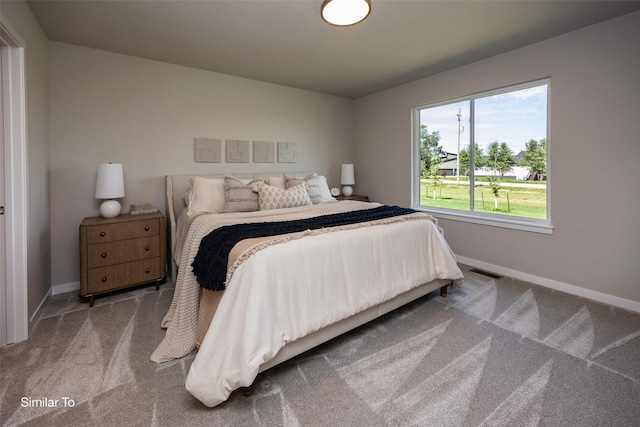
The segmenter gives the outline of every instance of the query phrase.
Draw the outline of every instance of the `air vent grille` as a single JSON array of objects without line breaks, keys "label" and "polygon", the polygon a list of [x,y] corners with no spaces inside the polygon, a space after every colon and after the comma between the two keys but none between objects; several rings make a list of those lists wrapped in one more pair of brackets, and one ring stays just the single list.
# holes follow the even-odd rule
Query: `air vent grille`
[{"label": "air vent grille", "polygon": [[499,279],[503,277],[502,276],[498,274],[475,268],[474,268],[469,271],[495,279]]}]

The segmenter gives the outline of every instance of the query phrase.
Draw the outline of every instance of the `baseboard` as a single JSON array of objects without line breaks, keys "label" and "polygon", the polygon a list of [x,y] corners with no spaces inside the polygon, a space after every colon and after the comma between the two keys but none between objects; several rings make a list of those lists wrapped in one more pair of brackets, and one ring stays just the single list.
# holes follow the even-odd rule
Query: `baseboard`
[{"label": "baseboard", "polygon": [[45,295],[29,320],[30,325],[35,319],[36,319],[40,311],[44,304],[47,300],[52,294],[52,288],[50,288],[48,292]]},{"label": "baseboard", "polygon": [[31,317],[30,316],[29,323],[32,323],[37,317],[42,307],[49,297],[60,294],[73,291],[79,291],[80,287],[80,282],[74,282],[70,283],[52,286],[47,293],[43,298]]},{"label": "baseboard", "polygon": [[75,291],[79,291],[80,289],[80,282],[73,282],[69,283],[52,286],[51,291],[51,295],[56,295],[68,292]]},{"label": "baseboard", "polygon": [[587,289],[577,286],[554,280],[537,276],[477,260],[461,256],[456,256],[458,262],[474,267],[517,279],[533,283],[542,286],[589,299],[640,313],[640,302],[630,300]]}]

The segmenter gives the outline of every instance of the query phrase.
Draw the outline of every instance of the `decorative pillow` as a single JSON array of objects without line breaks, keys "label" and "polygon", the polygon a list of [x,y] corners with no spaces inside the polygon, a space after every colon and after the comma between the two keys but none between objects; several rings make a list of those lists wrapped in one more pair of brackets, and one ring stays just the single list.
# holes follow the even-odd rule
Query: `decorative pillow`
[{"label": "decorative pillow", "polygon": [[281,176],[273,176],[265,177],[264,181],[269,185],[279,188],[283,189],[287,189],[284,176],[280,175]]},{"label": "decorative pillow", "polygon": [[336,201],[336,199],[331,195],[331,191],[328,184],[326,177],[318,174],[318,191],[320,194],[320,203],[326,203],[332,201]]},{"label": "decorative pillow", "polygon": [[190,215],[196,212],[219,213],[224,211],[225,198],[224,183],[224,178],[205,178],[196,176],[193,180],[193,184],[189,198],[189,209],[188,214]]},{"label": "decorative pillow", "polygon": [[189,190],[184,193],[182,198],[183,198],[184,203],[186,207],[189,207],[189,203],[191,192],[191,190]]},{"label": "decorative pillow", "polygon": [[315,173],[310,173],[304,177],[300,178],[290,176],[285,174],[284,177],[287,189],[288,188],[298,185],[303,182],[306,182],[310,198],[313,204],[324,203],[335,200],[332,196],[325,177],[318,175]]},{"label": "decorative pillow", "polygon": [[258,184],[263,182],[262,178],[251,180],[241,180],[229,175],[225,175],[224,179],[225,197],[224,212],[244,212],[259,211],[258,194],[253,191],[253,188]]},{"label": "decorative pillow", "polygon": [[311,205],[312,203],[309,196],[306,183],[284,190],[264,183],[263,182],[254,187],[254,191],[257,191],[259,198],[259,210],[266,210],[304,206]]}]

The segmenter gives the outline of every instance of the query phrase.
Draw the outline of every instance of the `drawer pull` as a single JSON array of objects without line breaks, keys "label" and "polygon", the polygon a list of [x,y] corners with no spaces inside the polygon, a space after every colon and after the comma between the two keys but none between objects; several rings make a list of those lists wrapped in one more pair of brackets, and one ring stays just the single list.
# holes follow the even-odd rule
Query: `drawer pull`
[{"label": "drawer pull", "polygon": [[149,273],[150,271],[149,267],[148,269],[147,267],[145,270],[146,273]]},{"label": "drawer pull", "polygon": [[106,282],[107,281],[107,277],[103,276],[101,280],[102,282]]},{"label": "drawer pull", "polygon": [[106,258],[107,254],[108,253],[102,253],[101,256],[102,258]]},{"label": "drawer pull", "polygon": [[149,231],[150,227],[149,229],[149,226],[145,226],[145,231]]},{"label": "drawer pull", "polygon": [[149,246],[145,246],[145,250],[148,251],[150,250],[150,247]]},{"label": "drawer pull", "polygon": [[100,233],[100,237],[104,237],[106,234],[104,231]]}]

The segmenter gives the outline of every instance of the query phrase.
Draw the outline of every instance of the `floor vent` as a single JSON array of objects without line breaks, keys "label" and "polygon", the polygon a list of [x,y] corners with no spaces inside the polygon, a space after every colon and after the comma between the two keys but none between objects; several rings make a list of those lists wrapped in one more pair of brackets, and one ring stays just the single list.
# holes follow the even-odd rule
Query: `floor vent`
[{"label": "floor vent", "polygon": [[474,268],[469,271],[495,279],[499,279],[503,277],[502,276],[497,274]]}]

